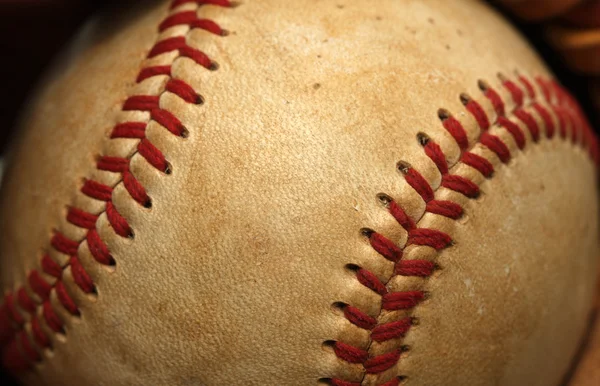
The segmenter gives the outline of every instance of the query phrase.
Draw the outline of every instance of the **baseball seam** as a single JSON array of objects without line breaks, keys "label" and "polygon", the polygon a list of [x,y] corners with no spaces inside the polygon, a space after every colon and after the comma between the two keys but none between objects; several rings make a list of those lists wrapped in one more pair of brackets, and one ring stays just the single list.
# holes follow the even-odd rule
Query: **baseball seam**
[{"label": "baseball seam", "polygon": [[[150,122],[154,121],[176,136],[185,138],[188,134],[187,129],[175,115],[160,107],[160,97],[166,93],[172,93],[187,103],[201,105],[205,100],[189,84],[172,76],[171,65],[143,65],[136,79],[136,85],[155,76],[166,76],[166,83],[158,95],[135,95],[127,97],[121,111],[146,112],[150,118],[144,121],[127,121],[113,126],[110,139],[125,138],[137,140],[137,148],[126,157],[103,155],[98,157],[96,167],[99,171],[121,174],[115,184],[107,185],[90,178],[85,180],[80,192],[87,197],[106,204],[100,212],[90,213],[76,207],[69,207],[66,216],[67,222],[85,231],[85,236],[75,241],[57,229],[49,242],[51,249],[68,257],[64,263],[57,261],[48,253],[41,258],[39,269],[32,270],[28,275],[27,282],[14,291],[6,293],[0,311],[0,343],[3,366],[15,375],[31,369],[43,361],[43,350],[53,350],[50,334],[65,335],[64,323],[55,307],[60,304],[73,317],[80,317],[80,310],[63,282],[65,272],[69,270],[75,284],[84,294],[96,294],[95,284],[79,260],[80,247],[85,243],[96,262],[104,266],[113,266],[116,262],[96,229],[99,218],[105,215],[115,234],[124,237],[134,238],[133,231],[127,221],[118,211],[113,202],[112,193],[121,184],[138,204],[147,208],[152,207],[152,201],[145,189],[130,170],[130,162],[134,155],[139,154],[151,165],[166,174],[171,173],[171,167],[163,153],[146,138],[145,132]],[[199,18],[196,11],[203,5],[231,7],[235,4],[228,0],[172,0],[170,15],[165,18],[158,27],[159,34],[172,27],[189,26],[188,32],[181,36],[159,38],[146,57],[150,59],[177,51],[176,58],[187,57],[208,70],[217,70],[218,66],[203,52],[187,44],[187,33],[195,29],[202,29],[218,36],[226,36],[226,31],[213,21]],[[179,7],[195,3],[195,10],[187,10]],[[53,303],[51,297],[58,301]]]},{"label": "baseball seam", "polygon": [[[428,297],[426,291],[419,289],[408,291],[389,291],[386,284],[396,276],[430,277],[438,267],[434,260],[402,259],[404,250],[411,245],[430,247],[438,254],[454,242],[450,234],[431,228],[418,227],[420,220],[427,212],[459,221],[465,211],[459,203],[449,200],[436,200],[436,192],[442,187],[461,194],[468,199],[476,199],[480,193],[479,184],[454,172],[459,165],[466,165],[476,170],[486,179],[492,178],[495,170],[494,164],[507,164],[515,155],[511,153],[524,150],[528,142],[538,143],[544,133],[548,140],[557,135],[562,139],[587,148],[590,156],[597,166],[599,159],[598,144],[591,128],[577,103],[558,83],[538,77],[534,80],[539,88],[548,107],[540,102],[533,82],[519,74],[515,82],[500,74],[501,83],[510,96],[514,107],[508,117],[506,103],[498,92],[484,82],[479,81],[479,87],[493,108],[496,118],[493,122],[480,103],[465,94],[460,95],[461,102],[477,124],[481,135],[470,145],[467,133],[462,123],[444,109],[438,110],[438,115],[444,128],[452,137],[460,149],[460,157],[453,165],[449,165],[447,154],[427,134],[419,133],[417,138],[427,157],[431,159],[441,175],[441,183],[435,188],[422,174],[406,162],[400,161],[397,166],[407,183],[420,195],[426,206],[420,218],[412,219],[395,200],[386,194],[379,194],[377,198],[408,234],[406,243],[403,248],[391,240],[369,228],[363,228],[361,232],[376,252],[395,264],[393,272],[389,277],[383,279],[367,269],[354,265],[350,266],[360,283],[381,296],[381,307],[378,315],[370,315],[349,304],[336,303],[335,307],[342,308],[344,317],[355,326],[369,331],[369,340],[365,347],[359,347],[339,341],[324,341],[325,346],[331,347],[336,356],[345,363],[363,366],[363,380],[351,381],[335,378],[323,378],[319,381],[336,386],[361,386],[368,375],[384,381],[380,386],[397,386],[409,377],[391,369],[400,361],[402,353],[411,348],[402,344],[402,339],[417,321],[412,315],[412,310]],[[394,350],[375,354],[371,352],[373,342],[382,343],[395,340]],[[490,132],[493,126],[505,130],[517,147],[512,152],[509,145],[501,137]],[[395,321],[383,320],[382,315],[384,311],[403,311],[402,317]],[[498,160],[490,159],[476,153],[478,147],[487,148]],[[529,132],[529,139],[522,128]]]}]

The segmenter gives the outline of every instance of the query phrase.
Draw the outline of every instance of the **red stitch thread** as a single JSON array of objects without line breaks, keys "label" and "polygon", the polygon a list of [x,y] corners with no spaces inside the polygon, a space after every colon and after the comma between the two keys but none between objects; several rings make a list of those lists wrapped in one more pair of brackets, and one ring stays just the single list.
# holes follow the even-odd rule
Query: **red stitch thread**
[{"label": "red stitch thread", "polygon": [[497,92],[491,88],[487,87],[483,94],[489,99],[492,104],[492,105],[498,116],[504,116],[505,114],[505,108],[503,100],[502,100]]},{"label": "red stitch thread", "polygon": [[28,282],[31,289],[43,300],[48,300],[49,296],[52,289],[52,285],[44,280],[41,276],[37,270],[32,270],[28,277]]},{"label": "red stitch thread", "polygon": [[217,35],[223,35],[224,31],[220,27],[218,24],[211,20],[203,19],[198,19],[196,11],[183,11],[170,16],[161,23],[159,27],[159,31],[162,32],[167,29],[174,26],[181,25],[188,25],[192,28],[197,28],[206,30]]},{"label": "red stitch thread", "polygon": [[368,352],[362,349],[346,344],[342,342],[335,342],[333,347],[336,354],[339,358],[344,360],[350,363],[363,363],[367,360],[368,356]]},{"label": "red stitch thread", "polygon": [[405,175],[405,179],[407,182],[423,199],[426,203],[434,199],[434,192],[430,185],[420,173],[413,168],[410,168]]},{"label": "red stitch thread", "polygon": [[151,119],[158,123],[164,127],[172,133],[178,136],[182,136],[185,131],[185,128],[179,119],[178,119],[171,113],[165,110],[156,109],[151,111]]},{"label": "red stitch thread", "polygon": [[387,290],[384,284],[372,273],[365,269],[362,268],[357,271],[357,278],[360,283],[367,287],[371,289],[380,295],[383,295],[387,293]]},{"label": "red stitch thread", "polygon": [[92,198],[102,201],[107,201],[111,200],[112,194],[112,188],[106,185],[97,182],[92,180],[86,180],[81,190],[82,193]]},{"label": "red stitch thread", "polygon": [[49,301],[45,301],[42,306],[43,308],[42,314],[46,323],[50,329],[57,333],[64,333],[63,324],[54,311]]},{"label": "red stitch thread", "polygon": [[421,291],[408,291],[404,292],[397,292],[387,293],[382,296],[382,308],[389,311],[408,309],[413,308],[419,303],[424,300],[424,293]]},{"label": "red stitch thread", "polygon": [[69,295],[62,281],[58,281],[55,286],[55,289],[57,297],[61,303],[65,308],[69,312],[74,315],[79,315],[80,313],[78,308],[71,297]]},{"label": "red stitch thread", "polygon": [[442,180],[442,186],[449,189],[460,193],[470,198],[475,198],[479,196],[480,191],[478,186],[470,180],[461,176],[455,175],[445,175]]},{"label": "red stitch thread", "polygon": [[87,293],[91,293],[95,292],[95,287],[91,278],[80,263],[77,257],[73,256],[70,260],[71,273],[75,282],[83,292]]},{"label": "red stitch thread", "polygon": [[485,132],[480,138],[480,143],[489,149],[496,154],[503,163],[509,162],[511,156],[508,148],[502,140],[496,136]]},{"label": "red stitch thread", "polygon": [[457,219],[461,217],[463,213],[463,210],[461,206],[451,201],[446,201],[434,200],[427,203],[426,212],[428,212],[444,216],[453,219]]},{"label": "red stitch thread", "polygon": [[387,259],[394,262],[398,261],[402,256],[402,250],[395,245],[392,241],[377,233],[373,233],[369,238],[370,244],[376,251]]},{"label": "red stitch thread", "polygon": [[392,201],[389,205],[389,210],[392,215],[403,228],[408,231],[415,228],[416,226],[414,222],[396,202]]},{"label": "red stitch thread", "polygon": [[437,230],[424,228],[417,228],[409,232],[409,239],[408,243],[414,245],[429,246],[437,250],[440,250],[450,245],[452,241],[449,235]]},{"label": "red stitch thread", "polygon": [[24,318],[16,307],[16,305],[14,301],[14,295],[9,293],[5,297],[5,304],[8,311],[8,314],[11,316],[13,321],[19,325],[23,325],[25,321],[25,319]]},{"label": "red stitch thread", "polygon": [[144,68],[141,70],[136,80],[137,83],[140,83],[146,79],[156,76],[164,75],[171,76],[171,65],[166,65],[164,66],[155,66]]},{"label": "red stitch thread", "polygon": [[54,249],[67,255],[76,255],[79,243],[75,241],[68,238],[61,233],[57,231],[51,239],[51,244]]},{"label": "red stitch thread", "polygon": [[139,154],[143,156],[149,163],[157,169],[162,171],[166,171],[168,169],[168,165],[164,156],[159,150],[146,139],[144,138],[139,142],[138,146],[138,150]]},{"label": "red stitch thread", "polygon": [[371,338],[377,342],[381,342],[392,339],[396,339],[402,337],[407,333],[410,328],[412,324],[412,319],[408,317],[397,321],[396,321],[380,325],[374,328],[371,333]]},{"label": "red stitch thread", "polygon": [[122,106],[123,111],[151,111],[159,108],[159,97],[157,96],[138,95],[129,97],[124,103],[123,108]]},{"label": "red stitch thread", "polygon": [[38,352],[34,349],[29,340],[25,332],[25,331],[22,330],[19,334],[19,338],[20,344],[25,354],[28,358],[29,360],[33,362],[37,362],[41,360],[41,357]]},{"label": "red stitch thread", "polygon": [[111,134],[111,138],[130,138],[139,139],[144,138],[145,134],[146,124],[141,122],[126,122],[115,126]]},{"label": "red stitch thread", "polygon": [[466,132],[461,123],[452,116],[449,116],[441,121],[444,127],[452,136],[460,147],[461,151],[465,151],[468,147],[468,140]]},{"label": "red stitch thread", "polygon": [[50,347],[50,341],[46,334],[43,331],[39,323],[38,317],[34,317],[31,322],[31,324],[32,334],[35,341],[39,346],[43,348],[47,348]]},{"label": "red stitch thread", "polygon": [[429,141],[424,148],[425,152],[433,161],[436,165],[441,174],[444,175],[448,173],[448,167],[446,159],[444,154],[439,145],[433,142],[434,141]]},{"label": "red stitch thread", "polygon": [[493,165],[486,159],[480,156],[470,152],[464,152],[461,158],[461,162],[472,167],[477,170],[483,175],[487,178],[491,177],[494,171]]},{"label": "red stitch thread", "polygon": [[545,100],[549,103],[552,103],[550,89],[548,85],[542,78],[536,76],[535,80],[538,84],[540,87]]},{"label": "red stitch thread", "polygon": [[517,78],[519,78],[519,80],[524,86],[527,92],[528,97],[531,99],[535,98],[535,92],[534,88],[532,84],[528,79],[521,75]]},{"label": "red stitch thread", "polygon": [[374,318],[364,313],[357,308],[350,306],[346,306],[344,309],[344,314],[346,318],[352,323],[357,326],[364,329],[370,330],[374,328],[377,324],[377,320]]},{"label": "red stitch thread", "polygon": [[[551,105],[554,114],[558,120],[561,137],[567,137],[567,126],[571,127],[571,140],[576,143],[583,138],[590,143],[589,147],[590,155],[594,160],[598,159],[598,145],[580,110],[574,104],[573,100],[555,84],[549,85],[538,79],[548,102],[552,100],[551,89],[555,94],[554,99],[559,101],[559,105]],[[544,123],[547,137],[552,137],[555,129],[553,120],[547,109],[535,101],[535,90],[528,80],[520,76],[519,80],[525,92],[514,82],[508,80],[503,82],[517,107],[512,114],[528,128],[534,142],[539,141],[541,129],[533,116],[522,107],[526,96],[531,99],[531,105]],[[372,230],[365,232],[376,251],[395,263],[393,275],[430,277],[436,268],[435,262],[424,260],[402,260],[402,248]],[[391,214],[408,233],[406,246],[413,245],[427,246],[439,250],[452,245],[452,239],[448,234],[434,229],[419,228],[400,206],[387,196],[381,195]],[[377,319],[352,306],[344,305],[344,316],[354,325],[370,331],[371,341],[380,342],[401,338],[408,332],[412,324],[410,317],[378,325]],[[359,267],[356,275],[360,283],[382,296],[382,310],[392,311],[412,309],[425,299],[425,293],[421,291],[388,292],[386,284],[372,273]],[[405,163],[399,163],[399,167],[407,182],[426,202],[426,211],[457,220],[463,213],[463,208],[455,202],[435,200],[433,188],[420,173]],[[420,138],[426,154],[435,164],[442,175],[442,186],[461,193],[470,198],[476,198],[480,188],[470,179],[450,173],[446,157],[441,147],[424,135]],[[362,363],[366,374],[378,374],[391,368],[400,360],[401,348],[371,358],[368,351],[336,341],[334,351],[339,358],[351,363]],[[467,150],[468,144],[466,132],[460,123],[444,110],[439,110],[443,125],[456,141],[461,149],[461,162],[475,169],[488,179],[494,172],[494,167],[490,161]],[[487,132],[490,122],[481,105],[461,95],[466,109],[471,113],[482,131],[479,142],[497,155],[501,162],[506,163],[512,158],[509,149],[500,138]],[[520,150],[526,145],[526,137],[519,125],[505,117],[505,104],[493,88],[483,87],[484,94],[491,102],[498,116],[495,123],[506,130],[513,137]],[[341,386],[359,386],[363,382],[351,382],[332,378],[330,384]],[[379,386],[398,385],[403,376],[385,382]]]},{"label": "red stitch thread", "polygon": [[116,234],[122,237],[129,237],[132,235],[132,231],[129,225],[125,219],[120,214],[114,206],[113,202],[108,202],[106,206],[106,213],[108,220]]},{"label": "red stitch thread", "polygon": [[185,101],[189,103],[199,104],[203,102],[203,101],[200,95],[196,93],[192,87],[186,83],[180,80],[175,79],[171,79],[166,86],[166,90],[173,93],[177,95]]},{"label": "red stitch thread", "polygon": [[147,206],[149,205],[150,199],[145,190],[142,184],[135,178],[131,172],[127,171],[123,173],[123,180],[124,186],[128,192],[129,192],[133,199],[142,205]]},{"label": "red stitch thread", "polygon": [[43,272],[47,274],[56,278],[59,278],[62,274],[62,267],[57,263],[48,255],[44,255],[42,259],[41,264]]},{"label": "red stitch thread", "polygon": [[30,313],[34,313],[36,309],[36,305],[29,295],[24,287],[22,287],[18,290],[17,295],[18,302],[20,306],[20,307]]},{"label": "red stitch thread", "polygon": [[396,350],[391,352],[374,357],[370,358],[364,362],[364,366],[366,373],[371,374],[379,373],[387,370],[396,364],[400,358],[401,350]]},{"label": "red stitch thread", "polygon": [[114,265],[115,263],[114,259],[111,255],[107,247],[100,238],[96,230],[94,229],[87,233],[87,237],[86,238],[88,245],[90,251],[95,260],[104,265]]},{"label": "red stitch thread", "polygon": [[522,90],[513,82],[509,80],[507,80],[503,82],[503,84],[508,90],[511,95],[513,100],[517,107],[521,107],[523,105],[524,99],[524,94]]},{"label": "red stitch thread", "polygon": [[520,150],[525,147],[525,138],[524,134],[520,128],[514,123],[505,117],[500,116],[497,121],[499,125],[507,130],[511,134]]},{"label": "red stitch thread", "polygon": [[522,109],[518,109],[514,111],[515,116],[524,123],[527,127],[531,135],[534,142],[538,142],[540,137],[540,131],[539,127],[537,123],[531,114]]},{"label": "red stitch thread", "polygon": [[482,130],[488,130],[490,126],[490,123],[487,115],[479,103],[475,101],[471,100],[465,105],[466,108],[473,116]]},{"label": "red stitch thread", "polygon": [[394,273],[397,275],[406,276],[427,277],[431,275],[435,269],[435,263],[429,261],[423,260],[400,260],[395,266]]},{"label": "red stitch thread", "polygon": [[67,216],[67,221],[74,225],[78,226],[78,227],[86,229],[90,229],[94,228],[97,220],[98,216],[84,211],[76,208],[69,208]]}]

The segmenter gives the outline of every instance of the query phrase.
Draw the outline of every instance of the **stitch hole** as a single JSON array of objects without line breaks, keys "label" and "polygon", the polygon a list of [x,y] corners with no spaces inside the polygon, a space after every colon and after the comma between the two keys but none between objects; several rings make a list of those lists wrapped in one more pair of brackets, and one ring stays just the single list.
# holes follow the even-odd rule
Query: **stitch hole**
[{"label": "stitch hole", "polygon": [[331,304],[331,308],[333,312],[337,315],[341,315],[340,316],[344,314],[344,311],[347,306],[347,304],[342,302],[335,302]]},{"label": "stitch hole", "polygon": [[185,139],[189,137],[189,130],[187,128],[183,128],[179,136],[180,136],[180,137]]},{"label": "stitch hole", "polygon": [[403,161],[399,161],[397,164],[397,168],[400,173],[404,175],[406,175],[412,167],[408,162]]},{"label": "stitch hole", "polygon": [[358,272],[361,268],[361,267],[355,264],[349,263],[351,264],[347,264],[343,267],[347,270],[353,273],[354,273]]},{"label": "stitch hole", "polygon": [[211,63],[209,67],[209,70],[212,71],[217,71],[219,68],[219,64],[217,62],[213,61],[211,61]]},{"label": "stitch hole", "polygon": [[322,342],[322,347],[324,350],[333,352],[336,341],[334,340],[327,340]]},{"label": "stitch hole", "polygon": [[383,193],[379,193],[378,195],[377,193],[377,198],[380,204],[387,208],[393,200],[389,195]]},{"label": "stitch hole", "polygon": [[170,175],[172,174],[173,170],[172,165],[168,162],[166,162],[166,166],[164,172],[165,174]]},{"label": "stitch hole", "polygon": [[400,384],[405,382],[408,378],[407,376],[397,376],[396,378]]},{"label": "stitch hole", "polygon": [[198,105],[203,105],[205,102],[205,100],[203,96],[198,94],[197,97],[195,104]]},{"label": "stitch hole", "polygon": [[147,200],[143,203],[143,207],[147,209],[151,209],[153,205],[152,199],[151,198],[147,198],[149,199]]},{"label": "stitch hole", "polygon": [[405,352],[411,351],[409,350],[411,349],[410,345],[403,345],[401,346],[400,347],[400,351],[404,353]]},{"label": "stitch hole", "polygon": [[486,92],[489,88],[489,87],[488,83],[482,80],[478,80],[477,85],[478,83],[478,86],[481,91]]},{"label": "stitch hole", "polygon": [[472,99],[469,95],[465,93],[461,93],[459,97],[462,104],[465,106],[469,103]]},{"label": "stitch hole", "polygon": [[426,134],[422,132],[418,132],[420,133],[417,133],[416,137],[419,144],[424,147],[425,146],[429,143],[430,139],[430,137]]},{"label": "stitch hole", "polygon": [[228,30],[222,29],[221,30],[221,34],[220,36],[224,37],[229,36],[230,32]]},{"label": "stitch hole", "polygon": [[420,319],[417,317],[411,317],[411,326],[419,326],[420,322]]},{"label": "stitch hole", "polygon": [[440,120],[444,121],[450,118],[451,116],[450,112],[448,110],[441,108],[439,108],[437,113]]},{"label": "stitch hole", "polygon": [[498,79],[502,82],[508,81],[507,80],[508,78],[502,73],[498,72],[497,75]]},{"label": "stitch hole", "polygon": [[375,231],[369,228],[361,228],[360,230],[360,234],[365,237],[370,238],[375,232]]}]

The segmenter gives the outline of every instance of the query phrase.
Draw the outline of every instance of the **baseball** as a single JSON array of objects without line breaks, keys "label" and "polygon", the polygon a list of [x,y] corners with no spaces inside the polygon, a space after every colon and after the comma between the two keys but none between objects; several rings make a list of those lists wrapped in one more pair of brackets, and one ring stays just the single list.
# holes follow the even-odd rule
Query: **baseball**
[{"label": "baseball", "polygon": [[484,3],[472,1],[352,0],[164,0],[135,2],[91,19],[50,71],[24,112],[8,161],[0,201],[0,275],[4,295],[0,312],[0,337],[3,366],[25,385],[172,386],[256,385],[411,386],[556,386],[566,376],[584,336],[594,295],[598,258],[597,142],[580,107],[523,38],[499,14]]}]

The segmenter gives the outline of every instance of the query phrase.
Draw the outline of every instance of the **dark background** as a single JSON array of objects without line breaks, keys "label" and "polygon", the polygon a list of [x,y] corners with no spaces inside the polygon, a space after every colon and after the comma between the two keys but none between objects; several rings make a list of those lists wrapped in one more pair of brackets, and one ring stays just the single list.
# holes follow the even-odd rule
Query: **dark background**
[{"label": "dark background", "polygon": [[[0,95],[0,154],[5,151],[19,112],[32,88],[38,81],[43,71],[89,15],[101,8],[131,0],[92,1],[88,0],[0,0],[0,70],[4,77],[3,91]],[[506,10],[500,9],[522,32],[537,49],[563,84],[578,98],[596,128],[600,128],[600,113],[595,109],[588,93],[589,77],[569,70],[560,57],[548,44],[544,38],[544,28],[538,23],[523,23]],[[0,384],[14,386],[5,375],[0,373]]]}]

